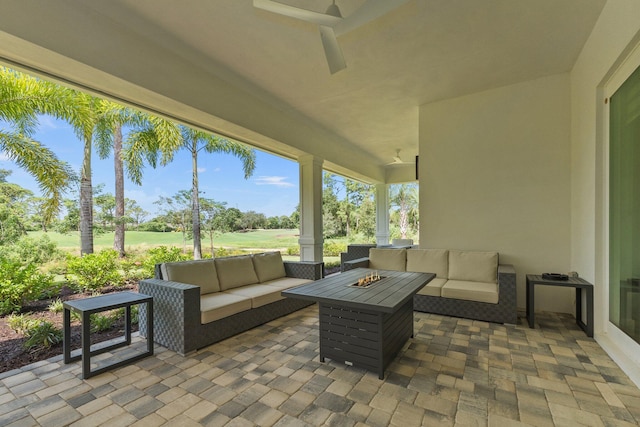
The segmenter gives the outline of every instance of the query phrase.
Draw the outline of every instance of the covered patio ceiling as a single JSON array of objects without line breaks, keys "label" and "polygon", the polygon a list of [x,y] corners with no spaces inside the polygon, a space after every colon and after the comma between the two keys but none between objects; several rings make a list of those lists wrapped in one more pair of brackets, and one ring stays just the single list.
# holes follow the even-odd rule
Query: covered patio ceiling
[{"label": "covered patio ceiling", "polygon": [[[254,8],[251,0],[60,0],[4,0],[0,20],[0,62],[77,86],[244,141],[293,160],[307,152],[325,160],[325,169],[370,182],[397,182],[413,178],[413,167],[386,166],[398,151],[405,162],[418,155],[418,110],[422,104],[570,71],[607,0],[411,0],[376,20],[338,37],[348,68],[330,75],[317,26]],[[330,0],[279,0],[293,6],[324,12]],[[344,16],[354,13],[365,0],[336,0]]]}]

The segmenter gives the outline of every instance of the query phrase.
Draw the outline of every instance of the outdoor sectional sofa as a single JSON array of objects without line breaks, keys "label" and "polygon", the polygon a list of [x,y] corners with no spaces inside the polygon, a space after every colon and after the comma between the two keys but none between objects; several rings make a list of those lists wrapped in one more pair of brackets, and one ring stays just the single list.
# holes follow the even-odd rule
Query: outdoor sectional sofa
[{"label": "outdoor sectional sofa", "polygon": [[436,277],[414,296],[414,310],[419,311],[507,324],[517,324],[516,275],[513,265],[499,264],[499,256],[497,252],[464,251],[440,249],[416,249],[370,248],[368,257],[343,262],[344,271],[360,267],[364,267],[380,270],[389,270],[436,273]]},{"label": "outdoor sectional sofa", "polygon": [[[183,355],[214,343],[312,304],[311,302],[281,297],[282,290],[322,278],[323,262],[297,262],[283,261],[278,251],[258,254],[160,264],[156,265],[155,278],[139,281],[139,292],[153,297],[154,307],[153,321],[155,342]],[[140,330],[146,330],[146,326],[142,324]]]}]

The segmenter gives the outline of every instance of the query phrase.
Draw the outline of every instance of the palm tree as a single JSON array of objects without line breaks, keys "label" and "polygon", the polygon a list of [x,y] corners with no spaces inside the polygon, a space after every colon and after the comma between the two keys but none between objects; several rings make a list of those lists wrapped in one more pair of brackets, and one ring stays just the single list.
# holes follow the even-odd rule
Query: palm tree
[{"label": "palm tree", "polygon": [[418,204],[417,195],[417,191],[414,191],[415,185],[409,184],[392,185],[391,192],[391,197],[390,197],[392,205],[398,206],[399,212],[399,227],[402,239],[406,239],[409,226],[409,217],[411,212],[417,209]]},{"label": "palm tree", "polygon": [[[114,217],[115,227],[113,248],[119,253],[120,257],[125,257],[125,217],[124,174],[123,147],[123,138],[122,129],[124,125],[132,126],[135,130],[130,134],[129,149],[139,150],[143,153],[153,151],[153,143],[150,148],[144,144],[149,142],[148,138],[143,138],[139,141],[131,141],[131,138],[141,137],[145,132],[154,132],[154,140],[162,140],[177,146],[180,142],[180,134],[175,125],[163,119],[151,116],[145,113],[119,105],[113,103],[105,112],[105,119],[100,121],[96,130],[96,141],[99,156],[104,159],[108,156],[113,148],[115,185],[115,213]],[[139,186],[141,183],[141,175],[135,181]]]},{"label": "palm tree", "polygon": [[109,101],[103,100],[81,92],[76,92],[73,101],[74,114],[67,120],[74,130],[77,136],[83,143],[83,159],[80,176],[80,232],[81,254],[88,254],[93,253],[93,196],[92,173],[92,150],[94,133],[99,126],[106,126],[105,121],[110,119],[109,109],[117,105]]},{"label": "palm tree", "polygon": [[410,208],[408,214],[411,221],[416,234],[419,235],[419,185],[412,185],[409,192],[409,204]]},{"label": "palm tree", "polygon": [[[226,153],[231,154],[243,161],[243,168],[245,179],[252,175],[255,165],[255,151],[243,144],[225,139],[210,133],[180,125],[176,128],[180,130],[180,143],[176,145],[174,140],[169,141],[158,139],[158,129],[149,129],[141,131],[137,136],[134,132],[129,136],[135,141],[125,152],[125,159],[130,178],[135,182],[139,182],[144,161],[144,157],[154,168],[158,161],[158,156],[162,156],[160,162],[164,165],[170,162],[177,150],[184,149],[190,152],[192,160],[192,183],[191,194],[194,259],[201,259],[202,255],[201,244],[201,227],[198,174],[198,154],[202,151],[209,153]],[[142,144],[146,149],[134,148]],[[161,123],[159,127],[166,126],[166,123]]]},{"label": "palm tree", "polygon": [[208,153],[220,152],[225,153],[232,154],[242,160],[245,180],[252,175],[255,165],[255,152],[245,145],[222,138],[208,133],[183,126],[181,126],[182,137],[184,142],[183,146],[191,153],[192,161],[192,213],[193,229],[194,251],[194,259],[201,259],[201,235],[200,212],[199,193],[198,170],[198,153],[202,150]]},{"label": "palm tree", "polygon": [[114,242],[113,247],[119,254],[121,258],[125,256],[125,224],[124,220],[125,210],[124,181],[124,170],[121,152],[122,150],[122,126],[117,123],[114,127],[113,149],[114,153],[115,198],[115,221]]},{"label": "palm tree", "polygon": [[48,223],[59,210],[64,192],[73,177],[73,173],[67,164],[58,159],[53,152],[31,137],[36,127],[39,114],[48,114],[60,118],[68,118],[73,112],[69,102],[73,95],[73,91],[45,81],[40,80],[0,66],[0,119],[9,125],[11,129],[0,129],[0,150],[13,161],[32,175],[38,183],[45,199],[43,206],[44,222]]},{"label": "palm tree", "polygon": [[109,101],[105,101],[87,94],[33,78],[2,67],[0,71],[0,98],[2,103],[0,107],[0,117],[16,124],[17,131],[1,133],[2,149],[21,166],[32,172],[39,181],[43,192],[50,201],[47,212],[56,212],[59,207],[64,184],[68,183],[71,173],[67,166],[60,163],[51,152],[29,137],[37,122],[37,114],[48,114],[67,121],[84,144],[83,159],[80,176],[80,226],[81,254],[93,253],[93,213],[91,159],[93,133],[100,126],[108,126],[113,117],[112,110],[120,106]]},{"label": "palm tree", "polygon": [[[122,208],[116,207],[121,216],[115,218],[121,223],[124,212],[124,182],[123,173],[117,169],[121,162],[120,149],[119,145],[122,140],[121,133],[122,125],[126,123],[141,124],[147,116],[110,101],[97,98],[87,94],[77,92],[73,101],[74,114],[68,121],[84,144],[84,153],[80,181],[80,226],[81,254],[93,253],[93,194],[91,162],[92,148],[94,139],[99,142],[99,153],[104,156],[108,155],[109,145],[114,140],[116,145],[115,151],[116,179],[117,204],[121,204]],[[118,250],[124,252],[124,229],[118,244]]]}]

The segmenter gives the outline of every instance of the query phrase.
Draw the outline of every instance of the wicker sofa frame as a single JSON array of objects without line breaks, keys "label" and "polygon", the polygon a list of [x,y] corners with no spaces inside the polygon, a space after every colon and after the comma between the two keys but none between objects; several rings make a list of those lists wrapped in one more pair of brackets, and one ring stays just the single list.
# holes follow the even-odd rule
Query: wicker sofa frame
[{"label": "wicker sofa frame", "polygon": [[[499,264],[498,271],[499,300],[497,304],[442,297],[417,294],[414,297],[414,310],[429,313],[507,324],[517,324],[517,306],[516,273],[514,267],[509,264]],[[345,271],[355,268],[368,267],[370,258],[366,257],[355,260],[347,261],[343,264]]]},{"label": "wicker sofa frame", "polygon": [[[155,278],[139,281],[139,292],[153,297],[154,301],[154,342],[184,355],[293,312],[313,304],[312,302],[287,298],[256,308],[248,310],[205,324],[201,324],[200,287],[161,279],[160,265],[156,265]],[[323,262],[302,262],[284,261],[285,272],[288,277],[316,280],[323,277]],[[144,307],[141,305],[140,330],[146,331]]]}]

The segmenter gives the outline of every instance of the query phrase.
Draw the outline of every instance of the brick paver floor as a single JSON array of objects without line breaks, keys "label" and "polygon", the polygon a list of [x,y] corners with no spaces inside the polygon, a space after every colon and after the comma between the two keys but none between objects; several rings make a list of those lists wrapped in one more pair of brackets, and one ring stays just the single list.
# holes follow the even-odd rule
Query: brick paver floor
[{"label": "brick paver floor", "polygon": [[[536,317],[539,328],[529,329],[521,317],[519,325],[507,326],[415,312],[415,334],[388,369],[384,381],[375,374],[333,362],[319,363],[318,352],[317,308],[312,306],[184,357],[158,346],[154,356],[83,381],[79,362],[67,365],[58,357],[0,375],[0,425],[5,426],[231,426],[432,426],[633,426],[640,424],[640,391],[596,343],[577,328],[571,316],[544,312]],[[145,346],[144,340],[138,337],[136,345]],[[107,353],[101,358],[118,357]]]}]

